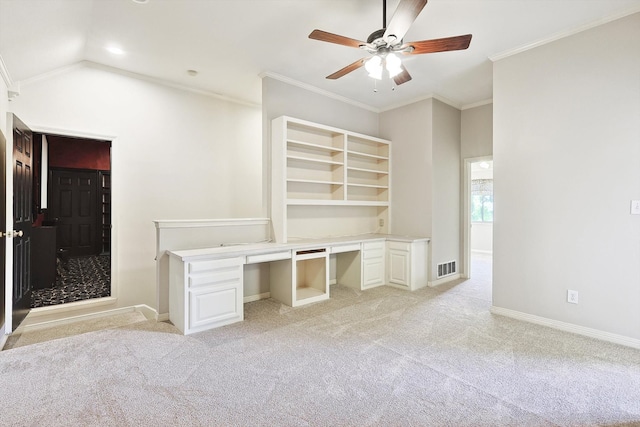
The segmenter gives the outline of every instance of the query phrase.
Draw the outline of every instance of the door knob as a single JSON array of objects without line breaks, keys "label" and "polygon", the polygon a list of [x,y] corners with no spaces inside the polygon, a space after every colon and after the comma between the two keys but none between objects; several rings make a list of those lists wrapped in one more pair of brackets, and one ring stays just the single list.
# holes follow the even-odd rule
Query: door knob
[{"label": "door knob", "polygon": [[22,237],[24,233],[23,234],[23,230],[18,230],[20,231],[14,230],[12,231],[6,232],[0,232],[0,237],[5,237],[9,238],[16,237]]}]

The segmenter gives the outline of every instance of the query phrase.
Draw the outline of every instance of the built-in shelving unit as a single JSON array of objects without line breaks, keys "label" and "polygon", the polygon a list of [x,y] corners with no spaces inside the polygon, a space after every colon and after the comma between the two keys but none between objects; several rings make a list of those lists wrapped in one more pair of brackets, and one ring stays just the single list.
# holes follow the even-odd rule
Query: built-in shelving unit
[{"label": "built-in shelving unit", "polygon": [[[353,221],[369,222],[361,228],[371,232],[388,232],[390,193],[390,141],[284,116],[272,121],[272,161],[271,212],[276,241],[286,242],[288,237],[287,226],[289,219],[299,216],[313,219],[313,212],[308,211],[315,208],[317,213],[321,213],[324,219],[328,218],[326,207],[333,207],[337,222],[343,215]],[[325,230],[327,235],[335,234],[329,230]],[[358,208],[349,210],[344,209],[349,207]],[[324,221],[323,226],[327,225],[329,221]]]}]

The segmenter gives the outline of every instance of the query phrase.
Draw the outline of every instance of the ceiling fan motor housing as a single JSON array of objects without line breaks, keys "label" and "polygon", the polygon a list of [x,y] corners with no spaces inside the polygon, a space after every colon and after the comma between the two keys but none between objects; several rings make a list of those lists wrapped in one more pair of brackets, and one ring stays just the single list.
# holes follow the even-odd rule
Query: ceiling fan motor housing
[{"label": "ceiling fan motor housing", "polygon": [[386,40],[384,36],[386,29],[384,28],[373,32],[367,39],[367,44],[376,47],[374,48],[387,47],[396,47],[402,44],[402,40],[397,40],[396,35],[387,35]]},{"label": "ceiling fan motor housing", "polygon": [[383,36],[386,29],[379,29],[381,30],[374,31],[367,39],[367,43],[371,44],[378,39],[381,39]]}]

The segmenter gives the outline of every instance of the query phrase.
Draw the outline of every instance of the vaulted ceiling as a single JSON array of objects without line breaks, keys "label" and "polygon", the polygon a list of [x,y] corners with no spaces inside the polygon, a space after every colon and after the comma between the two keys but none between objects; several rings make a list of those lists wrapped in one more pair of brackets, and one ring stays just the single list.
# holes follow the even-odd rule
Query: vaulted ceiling
[{"label": "vaulted ceiling", "polygon": [[[308,39],[309,33],[316,28],[361,40],[382,27],[382,0],[0,0],[0,54],[13,81],[26,81],[40,75],[84,61],[88,61],[181,85],[254,103],[261,103],[261,77],[263,73],[328,92],[377,109],[385,109],[435,94],[460,107],[492,98],[492,63],[490,57],[538,43],[631,13],[640,11],[640,0],[430,0],[406,35],[405,40],[423,40],[471,33],[474,37],[468,50],[411,56],[402,59],[414,79],[394,89],[389,79],[378,83],[374,93],[374,83],[363,67],[337,80],[326,80],[326,76],[367,54],[361,50]],[[389,20],[398,5],[398,0],[388,0],[387,5]],[[110,46],[120,47],[124,53],[117,55],[106,50]],[[197,76],[190,76],[186,70],[197,70]]]}]

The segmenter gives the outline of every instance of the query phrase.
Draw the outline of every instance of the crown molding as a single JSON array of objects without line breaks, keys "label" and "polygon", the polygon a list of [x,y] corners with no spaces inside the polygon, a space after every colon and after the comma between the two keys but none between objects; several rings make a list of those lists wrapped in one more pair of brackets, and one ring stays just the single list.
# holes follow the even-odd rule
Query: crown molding
[{"label": "crown molding", "polygon": [[0,55],[0,75],[8,89],[10,87],[13,85],[13,81],[10,76],[10,75],[3,58],[2,59],[2,55]]},{"label": "crown molding", "polygon": [[473,103],[462,105],[461,110],[465,110],[474,108],[490,104],[492,104],[494,99],[490,98],[485,100],[479,101]]},{"label": "crown molding", "polygon": [[22,86],[26,86],[42,81],[47,80],[59,75],[67,73],[71,71],[85,67],[88,61],[80,61],[75,63],[56,68],[52,70],[24,79],[20,81]]},{"label": "crown molding", "polygon": [[459,110],[461,109],[461,105],[447,98],[437,94],[432,94],[431,98],[439,101]]},{"label": "crown molding", "polygon": [[519,47],[498,53],[488,57],[493,62],[495,62],[506,58],[547,44],[579,33],[599,26],[640,12],[640,6],[638,6],[626,11],[606,17],[597,20],[574,28],[569,30],[563,31],[529,44],[524,45]]},{"label": "crown molding", "polygon": [[6,86],[7,90],[6,95],[8,100],[11,101],[15,98],[20,95],[20,82],[16,82],[12,79],[4,61],[4,60],[0,54],[0,76],[2,76],[2,79]]},{"label": "crown molding", "polygon": [[255,108],[260,108],[261,104],[221,94],[215,92],[198,89],[166,80],[128,71],[122,69],[101,64],[90,61],[80,61],[73,64],[66,66],[26,79],[21,82],[24,86],[40,81],[81,68],[91,68],[113,73],[159,85],[217,99],[242,105]]},{"label": "crown molding", "polygon": [[349,104],[376,113],[381,113],[380,109],[371,106],[331,92],[321,89],[309,84],[272,72],[263,72],[258,75],[262,78],[268,77],[306,90],[312,92]]},{"label": "crown molding", "polygon": [[433,93],[409,100],[409,101],[391,105],[383,108],[377,108],[325,90],[316,87],[276,73],[268,72],[263,72],[258,75],[262,78],[269,77],[285,83],[290,84],[315,93],[344,102],[378,114],[428,99],[435,99],[457,109],[461,109],[461,105],[451,100],[437,94]]},{"label": "crown molding", "polygon": [[389,111],[409,105],[422,101],[430,99],[439,101],[452,107],[461,110],[461,105],[449,99],[437,94],[432,93],[420,97],[414,98],[405,102],[394,104],[384,108],[379,112],[385,112]]}]

